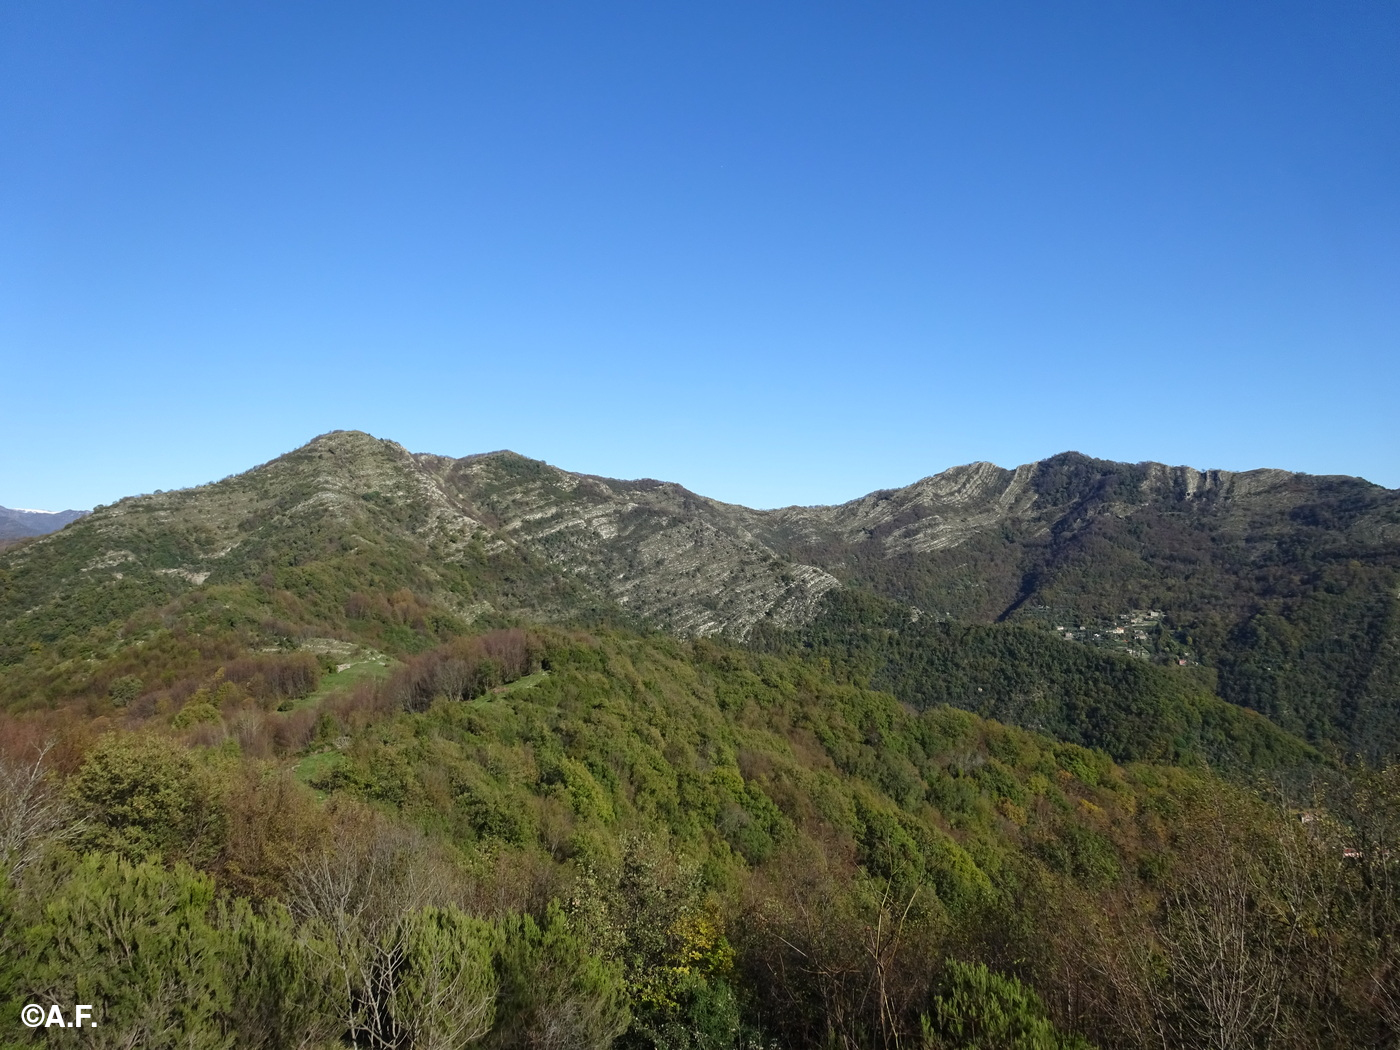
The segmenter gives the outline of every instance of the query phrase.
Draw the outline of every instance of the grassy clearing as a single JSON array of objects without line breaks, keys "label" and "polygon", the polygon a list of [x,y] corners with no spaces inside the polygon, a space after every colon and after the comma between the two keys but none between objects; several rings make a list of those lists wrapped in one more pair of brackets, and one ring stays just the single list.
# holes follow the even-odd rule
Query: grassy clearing
[{"label": "grassy clearing", "polygon": [[533,688],[549,677],[550,671],[540,671],[523,677],[505,685],[496,688],[491,691],[495,694],[506,694],[525,689]]},{"label": "grassy clearing", "polygon": [[306,756],[299,761],[294,768],[294,773],[298,780],[304,783],[309,784],[322,774],[344,763],[346,757],[341,751],[329,749]]},{"label": "grassy clearing", "polygon": [[323,675],[318,688],[311,694],[289,705],[285,710],[295,710],[316,703],[337,692],[348,690],[363,681],[384,678],[389,674],[389,660],[381,655],[354,661],[343,670]]}]

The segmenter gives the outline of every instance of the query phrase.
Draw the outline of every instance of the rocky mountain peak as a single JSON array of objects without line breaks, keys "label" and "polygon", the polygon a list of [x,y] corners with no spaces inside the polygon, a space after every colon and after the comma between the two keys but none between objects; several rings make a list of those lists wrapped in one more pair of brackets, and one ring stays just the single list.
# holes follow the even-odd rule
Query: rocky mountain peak
[{"label": "rocky mountain peak", "polygon": [[[760,621],[790,626],[810,621],[823,595],[844,583],[873,587],[937,614],[990,620],[1055,601],[1099,610],[1130,599],[1143,607],[1161,607],[1172,558],[1229,566],[1228,573],[1301,534],[1322,545],[1387,544],[1400,534],[1396,494],[1356,479],[1316,478],[1269,469],[1242,473],[1097,460],[1072,451],[1010,470],[985,461],[954,467],[899,489],[880,490],[839,505],[758,511],[709,499],[671,481],[616,479],[575,473],[505,450],[457,458],[419,453],[360,431],[331,431],[268,463],[207,486],[126,499],[45,542],[84,546],[85,580],[163,572],[163,582],[231,580],[293,560],[375,556],[414,567],[414,586],[428,586],[445,607],[562,616],[580,601],[603,603],[680,634],[747,634]],[[1112,592],[1082,583],[1077,559],[1091,547],[1119,567]],[[459,595],[446,580],[453,574],[482,581]],[[1081,579],[1070,591],[1059,581]]]}]

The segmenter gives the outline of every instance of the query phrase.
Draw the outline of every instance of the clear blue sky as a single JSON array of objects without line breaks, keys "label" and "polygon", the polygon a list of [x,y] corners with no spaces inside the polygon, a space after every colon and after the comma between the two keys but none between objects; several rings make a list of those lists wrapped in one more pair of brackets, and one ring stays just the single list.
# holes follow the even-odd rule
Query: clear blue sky
[{"label": "clear blue sky", "polygon": [[535,2],[428,3],[3,0],[0,20],[0,505],[62,509],[211,480],[271,458],[330,428],[362,428],[417,450],[456,455],[507,447],[581,472],[674,479],[708,495],[758,506],[839,501],[976,459],[1013,465],[1062,451],[1237,469],[1268,465],[1400,484],[1400,9],[1396,0],[1003,3]]}]

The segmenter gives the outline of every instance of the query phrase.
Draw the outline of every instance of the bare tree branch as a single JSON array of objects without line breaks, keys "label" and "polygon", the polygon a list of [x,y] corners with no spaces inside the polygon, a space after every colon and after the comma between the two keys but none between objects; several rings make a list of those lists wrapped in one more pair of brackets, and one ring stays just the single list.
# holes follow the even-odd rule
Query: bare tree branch
[{"label": "bare tree branch", "polygon": [[25,765],[0,756],[0,868],[11,882],[15,881],[27,866],[36,861],[49,843],[69,837],[81,828],[81,821],[75,819],[70,806],[52,782],[46,766],[46,758],[53,745],[49,742],[41,746],[33,762]]}]

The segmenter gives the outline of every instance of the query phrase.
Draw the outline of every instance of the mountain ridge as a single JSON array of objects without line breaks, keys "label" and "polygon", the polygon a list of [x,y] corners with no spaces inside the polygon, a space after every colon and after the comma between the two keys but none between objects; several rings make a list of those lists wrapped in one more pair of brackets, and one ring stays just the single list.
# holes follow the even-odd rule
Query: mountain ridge
[{"label": "mountain ridge", "polygon": [[742,640],[758,629],[800,633],[819,621],[833,591],[855,588],[903,604],[912,616],[974,623],[1021,622],[1151,662],[1203,664],[1216,674],[1221,695],[1316,743],[1335,738],[1345,748],[1369,738],[1400,749],[1400,493],[1359,479],[1266,470],[1235,472],[1104,461],[1069,452],[1009,470],[986,462],[961,466],[836,505],[756,510],[711,499],[672,482],[576,474],[506,450],[457,458],[421,453],[358,431],[333,431],[249,471],[196,488],[123,499],[58,532],[0,555],[0,623],[8,636],[0,658],[13,665],[29,644],[45,645],[161,605],[192,606],[217,589],[231,616],[264,633],[360,631],[365,609],[382,609],[376,644],[401,647],[478,623],[602,618],[686,636],[723,635]]},{"label": "mountain ridge", "polygon": [[[759,621],[791,626],[810,621],[822,594],[843,583],[862,583],[938,615],[994,621],[1014,614],[1035,596],[1027,590],[1028,571],[996,548],[996,530],[1018,529],[1017,545],[1071,540],[1101,519],[1127,519],[1163,502],[1220,510],[1223,533],[1238,533],[1249,517],[1298,507],[1297,489],[1335,488],[1353,502],[1366,493],[1383,506],[1353,512],[1336,522],[1374,547],[1400,546],[1400,493],[1355,478],[1298,474],[1270,468],[1237,472],[1094,460],[1073,451],[1011,469],[984,462],[953,467],[900,488],[877,490],[842,504],[757,510],[704,497],[672,481],[615,479],[572,472],[504,450],[457,458],[424,453],[357,431],[332,431],[285,455],[217,483],[128,498],[98,509],[90,527],[115,538],[132,516],[151,515],[140,531],[172,516],[194,518],[197,562],[217,561],[246,541],[239,528],[265,509],[284,522],[321,510],[345,526],[375,498],[413,509],[410,531],[436,543],[437,557],[458,558],[477,540],[487,557],[523,547],[647,620],[682,634],[730,633],[742,638]],[[949,555],[1000,553],[996,569],[970,587],[952,583],[881,585],[880,563],[918,562],[925,572]],[[158,569],[217,575],[217,566],[161,565]],[[1293,500],[1276,498],[1285,489],[1295,490]]]},{"label": "mountain ridge", "polygon": [[21,539],[26,537],[44,535],[59,529],[91,512],[80,510],[48,511],[6,507],[0,506],[0,541]]}]

